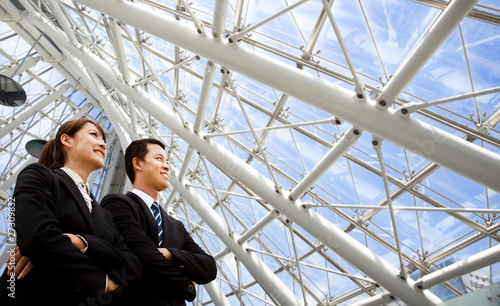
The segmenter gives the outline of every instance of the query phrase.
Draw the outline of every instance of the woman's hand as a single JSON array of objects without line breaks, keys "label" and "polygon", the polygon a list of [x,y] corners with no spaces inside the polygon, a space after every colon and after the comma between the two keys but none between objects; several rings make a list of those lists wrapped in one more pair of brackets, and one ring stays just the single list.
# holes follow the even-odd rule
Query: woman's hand
[{"label": "woman's hand", "polygon": [[[14,250],[15,252],[15,266],[14,273],[16,278],[21,279],[26,276],[33,267],[34,267],[29,257],[23,256],[21,254],[18,246],[16,246]],[[86,246],[85,242],[79,237],[73,234],[69,233],[63,233],[71,239],[72,244],[76,246],[79,250],[83,250]]]},{"label": "woman's hand", "polygon": [[15,266],[14,273],[16,278],[17,276],[17,279],[20,279],[27,275],[32,268],[34,267],[30,260],[30,258],[25,256],[22,256],[19,249],[19,246],[16,246],[14,250],[15,252]]}]

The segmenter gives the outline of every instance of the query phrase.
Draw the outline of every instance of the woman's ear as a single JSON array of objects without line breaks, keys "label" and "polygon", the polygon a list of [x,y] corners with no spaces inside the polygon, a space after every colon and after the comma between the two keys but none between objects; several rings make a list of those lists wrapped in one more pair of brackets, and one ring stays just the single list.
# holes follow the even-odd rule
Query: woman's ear
[{"label": "woman's ear", "polygon": [[70,136],[66,134],[62,134],[60,140],[63,146],[66,146],[71,147],[71,138]]}]

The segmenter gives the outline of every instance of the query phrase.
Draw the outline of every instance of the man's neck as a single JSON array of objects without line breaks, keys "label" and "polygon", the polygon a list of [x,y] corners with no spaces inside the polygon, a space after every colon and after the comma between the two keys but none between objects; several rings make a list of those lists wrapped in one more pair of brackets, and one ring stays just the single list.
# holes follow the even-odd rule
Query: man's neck
[{"label": "man's neck", "polygon": [[137,184],[137,183],[133,185],[134,190],[135,189],[137,189],[147,194],[156,201],[158,200],[158,196],[159,192],[153,188],[150,187],[144,184]]}]

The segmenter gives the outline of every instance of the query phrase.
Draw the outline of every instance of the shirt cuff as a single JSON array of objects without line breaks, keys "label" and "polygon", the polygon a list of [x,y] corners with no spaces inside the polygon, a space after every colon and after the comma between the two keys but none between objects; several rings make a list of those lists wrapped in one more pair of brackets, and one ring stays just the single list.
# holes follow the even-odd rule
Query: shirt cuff
[{"label": "shirt cuff", "polygon": [[85,253],[87,251],[88,247],[88,243],[85,238],[80,235],[75,235],[78,237],[85,243],[85,248],[79,251],[82,253]]}]

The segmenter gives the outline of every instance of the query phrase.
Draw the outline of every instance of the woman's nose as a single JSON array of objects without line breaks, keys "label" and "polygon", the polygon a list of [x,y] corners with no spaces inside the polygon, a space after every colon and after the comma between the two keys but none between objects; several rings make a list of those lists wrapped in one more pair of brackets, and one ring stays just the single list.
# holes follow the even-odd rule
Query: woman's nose
[{"label": "woman's nose", "polygon": [[99,144],[100,147],[104,149],[106,149],[106,147],[107,147],[105,142],[103,141],[105,140],[101,140],[101,142]]}]

